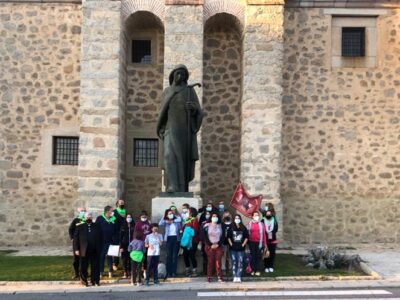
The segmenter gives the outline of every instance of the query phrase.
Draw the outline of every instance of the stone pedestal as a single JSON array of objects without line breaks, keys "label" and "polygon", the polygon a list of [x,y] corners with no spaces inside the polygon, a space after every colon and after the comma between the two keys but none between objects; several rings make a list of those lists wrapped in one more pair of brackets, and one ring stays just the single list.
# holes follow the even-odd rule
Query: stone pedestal
[{"label": "stone pedestal", "polygon": [[171,206],[171,205],[175,205],[180,212],[181,208],[184,203],[188,203],[192,207],[199,209],[202,205],[202,198],[194,196],[196,197],[156,197],[152,199],[151,214],[151,218],[152,222],[159,222],[164,215],[165,210]]}]

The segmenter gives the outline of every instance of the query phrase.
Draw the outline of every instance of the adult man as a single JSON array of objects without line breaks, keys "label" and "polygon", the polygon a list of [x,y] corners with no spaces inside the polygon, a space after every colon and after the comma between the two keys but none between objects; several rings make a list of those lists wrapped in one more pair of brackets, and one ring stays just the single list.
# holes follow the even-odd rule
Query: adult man
[{"label": "adult man", "polygon": [[192,86],[188,86],[187,82],[189,77],[188,69],[183,65],[179,65],[169,74],[169,80],[170,86],[165,89],[162,95],[162,103],[157,125],[157,134],[160,139],[164,141],[164,162],[165,176],[164,180],[167,193],[182,192],[188,192],[188,184],[194,177],[195,161],[199,159],[198,148],[196,134],[199,130],[202,122],[203,114],[196,94]]},{"label": "adult man", "polygon": [[89,262],[91,269],[91,281],[92,285],[100,285],[99,263],[99,259],[102,245],[102,234],[100,226],[97,224],[92,222],[92,214],[86,211],[85,216],[85,222],[78,225],[74,233],[73,245],[74,253],[76,256],[80,257],[80,266],[79,266],[81,282],[83,285],[88,286],[88,273],[87,271]]},{"label": "adult man", "polygon": [[96,222],[101,228],[102,234],[103,235],[102,242],[102,248],[100,256],[100,272],[103,273],[104,271],[104,261],[107,256],[107,261],[109,279],[113,277],[112,270],[113,272],[112,265],[112,257],[107,255],[110,244],[118,244],[118,232],[116,231],[117,227],[115,223],[116,219],[113,215],[113,210],[111,206],[105,206],[103,214],[97,217]]},{"label": "adult man", "polygon": [[[85,208],[79,207],[78,209],[77,207],[78,214],[72,221],[69,227],[69,236],[71,240],[71,242],[73,242],[75,230],[77,225],[85,222],[85,212],[86,212]],[[73,261],[74,275],[73,279],[79,279],[79,256],[77,255],[73,252]]]},{"label": "adult man", "polygon": [[[114,217],[116,218],[115,222],[116,228],[116,232],[119,234],[123,223],[125,223],[126,214],[125,203],[123,199],[118,199],[116,202],[116,208],[114,211]],[[116,271],[118,270],[119,261],[119,257],[114,257],[112,258],[113,262],[113,270]]]}]

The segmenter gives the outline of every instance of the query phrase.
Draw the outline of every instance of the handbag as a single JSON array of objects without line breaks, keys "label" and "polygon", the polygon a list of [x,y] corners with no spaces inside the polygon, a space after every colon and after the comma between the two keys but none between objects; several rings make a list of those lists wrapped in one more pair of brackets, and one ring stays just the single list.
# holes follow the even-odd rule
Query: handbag
[{"label": "handbag", "polygon": [[262,257],[263,259],[267,259],[270,255],[270,253],[266,247],[263,251]]}]

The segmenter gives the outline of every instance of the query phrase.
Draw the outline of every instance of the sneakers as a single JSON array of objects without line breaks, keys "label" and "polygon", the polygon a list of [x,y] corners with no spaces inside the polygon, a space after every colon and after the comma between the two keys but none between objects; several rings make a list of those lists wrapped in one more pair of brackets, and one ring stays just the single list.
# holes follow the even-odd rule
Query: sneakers
[{"label": "sneakers", "polygon": [[185,276],[189,277],[190,276],[192,272],[191,272],[190,268],[186,268],[185,271]]},{"label": "sneakers", "polygon": [[160,284],[159,280],[155,280],[154,283],[155,285],[159,285]]},{"label": "sneakers", "polygon": [[219,283],[223,283],[224,282],[222,278],[220,277],[218,277],[218,281]]},{"label": "sneakers", "polygon": [[251,272],[251,276],[254,276],[255,274],[255,272]]},{"label": "sneakers", "polygon": [[238,277],[234,277],[233,280],[233,282],[238,282],[239,277],[238,279]]},{"label": "sneakers", "polygon": [[197,270],[195,267],[192,271],[191,275],[189,276],[193,277],[197,277],[198,276],[197,271]]},{"label": "sneakers", "polygon": [[113,278],[113,273],[112,272],[108,272],[108,276],[109,278]]},{"label": "sneakers", "polygon": [[270,273],[274,272],[274,269],[273,268],[269,268],[269,272],[272,272]]},{"label": "sneakers", "polygon": [[255,272],[255,276],[260,276],[261,275],[260,272]]},{"label": "sneakers", "polygon": [[146,280],[145,285],[148,286],[149,286],[149,281]]},{"label": "sneakers", "polygon": [[240,277],[237,277],[237,281],[235,282],[241,283],[242,282]]},{"label": "sneakers", "polygon": [[265,268],[264,272],[267,273],[269,273],[269,271],[270,273],[269,268]]},{"label": "sneakers", "polygon": [[118,266],[114,264],[113,265],[112,267],[113,271],[117,271],[118,270]]}]

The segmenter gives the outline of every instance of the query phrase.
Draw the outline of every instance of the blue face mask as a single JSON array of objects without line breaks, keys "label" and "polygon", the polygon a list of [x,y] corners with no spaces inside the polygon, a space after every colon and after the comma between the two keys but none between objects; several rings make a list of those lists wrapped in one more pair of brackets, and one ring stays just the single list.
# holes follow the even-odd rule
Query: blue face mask
[{"label": "blue face mask", "polygon": [[224,205],[220,204],[219,206],[219,210],[222,211],[224,210]]},{"label": "blue face mask", "polygon": [[212,209],[212,207],[206,207],[206,211],[211,211]]}]

